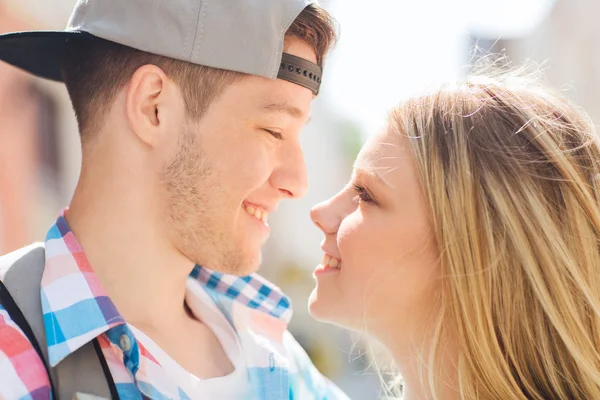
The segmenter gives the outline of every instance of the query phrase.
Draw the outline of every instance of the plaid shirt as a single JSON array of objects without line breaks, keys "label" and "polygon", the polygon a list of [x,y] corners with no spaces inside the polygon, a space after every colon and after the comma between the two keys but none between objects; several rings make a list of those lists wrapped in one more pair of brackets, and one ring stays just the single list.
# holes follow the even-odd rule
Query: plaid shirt
[{"label": "plaid shirt", "polygon": [[[77,240],[62,215],[49,231],[45,242],[46,264],[41,284],[42,305],[50,365],[55,366],[70,354],[97,337],[120,395],[121,399],[190,399],[181,389],[175,384],[148,350],[139,342],[102,287]],[[287,325],[292,315],[290,301],[278,289],[258,275],[240,278],[215,272],[196,266],[188,278],[205,289],[238,333],[248,370],[248,379],[257,400],[304,399],[348,399],[345,395],[315,369],[304,351],[287,330]],[[43,363],[26,337],[0,305],[0,400],[29,399],[50,399],[50,384]]]}]

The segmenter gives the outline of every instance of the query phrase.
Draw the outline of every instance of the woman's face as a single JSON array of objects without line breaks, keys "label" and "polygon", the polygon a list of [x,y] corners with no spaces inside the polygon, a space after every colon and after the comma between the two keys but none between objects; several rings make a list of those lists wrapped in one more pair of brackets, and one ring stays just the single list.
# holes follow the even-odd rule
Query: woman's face
[{"label": "woman's face", "polygon": [[322,248],[324,252],[322,263],[315,269],[316,286],[309,300],[310,311],[315,318],[356,330],[367,330],[376,337],[391,331],[397,341],[399,333],[405,339],[420,338],[434,306],[439,282],[438,254],[429,220],[428,210],[409,148],[408,138],[387,129],[369,139],[359,154],[350,183],[334,197],[314,207],[311,213],[312,221],[326,234]]}]

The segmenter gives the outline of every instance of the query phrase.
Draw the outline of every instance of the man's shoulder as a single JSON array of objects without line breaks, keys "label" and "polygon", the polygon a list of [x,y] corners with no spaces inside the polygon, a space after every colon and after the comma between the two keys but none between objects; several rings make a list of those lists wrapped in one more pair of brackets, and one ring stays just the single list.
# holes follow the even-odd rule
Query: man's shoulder
[{"label": "man's shoulder", "polygon": [[5,309],[0,304],[0,398],[12,399],[21,398],[49,398],[50,390],[50,382],[43,362],[34,347],[23,332],[10,317]]},{"label": "man's shoulder", "polygon": [[46,245],[42,242],[36,242],[24,247],[1,256],[0,257],[0,281],[4,278],[6,274],[11,267],[25,256],[33,252],[39,251],[42,255]]},{"label": "man's shoulder", "polygon": [[[6,310],[0,303],[0,398],[49,398],[50,388],[48,376],[44,365],[37,352],[25,334],[13,320]],[[44,251],[43,243],[35,243],[0,257],[0,280],[4,278],[7,271],[24,257],[33,252]]]}]

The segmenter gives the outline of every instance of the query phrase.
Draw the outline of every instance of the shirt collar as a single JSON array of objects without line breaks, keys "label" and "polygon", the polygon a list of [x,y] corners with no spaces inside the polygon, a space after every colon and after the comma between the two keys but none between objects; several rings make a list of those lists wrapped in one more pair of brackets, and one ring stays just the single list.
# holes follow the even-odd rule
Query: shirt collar
[{"label": "shirt collar", "polygon": [[42,306],[50,366],[55,366],[66,357],[95,338],[113,327],[124,323],[124,320],[106,293],[92,269],[79,243],[65,220],[64,211],[46,235],[45,248],[46,263],[41,283]]},{"label": "shirt collar", "polygon": [[[79,243],[70,229],[64,216],[65,210],[48,232],[45,243],[46,264],[41,283],[41,295],[50,366],[55,366],[66,357],[100,335],[114,327],[125,323],[124,319],[113,304],[100,283]],[[256,274],[245,277],[229,275],[209,270],[197,265],[189,276],[204,286],[231,299],[244,306],[282,320],[287,324],[292,316],[292,309],[289,299],[273,284]]]},{"label": "shirt collar", "polygon": [[235,301],[251,309],[257,310],[283,321],[288,325],[293,313],[291,303],[288,297],[276,286],[257,274],[242,277],[220,273],[197,265],[192,272],[190,276],[200,282],[200,284]]}]

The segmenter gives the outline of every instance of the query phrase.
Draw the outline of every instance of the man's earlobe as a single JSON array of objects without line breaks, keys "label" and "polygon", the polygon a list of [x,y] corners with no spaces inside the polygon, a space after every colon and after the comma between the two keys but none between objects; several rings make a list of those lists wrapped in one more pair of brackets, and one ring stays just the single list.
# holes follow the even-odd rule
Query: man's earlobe
[{"label": "man's earlobe", "polygon": [[157,140],[158,129],[160,125],[160,116],[159,99],[164,87],[167,77],[161,69],[152,65],[146,65],[139,68],[132,76],[127,90],[126,101],[126,113],[131,129],[138,137],[142,141],[151,146],[155,144]]}]

